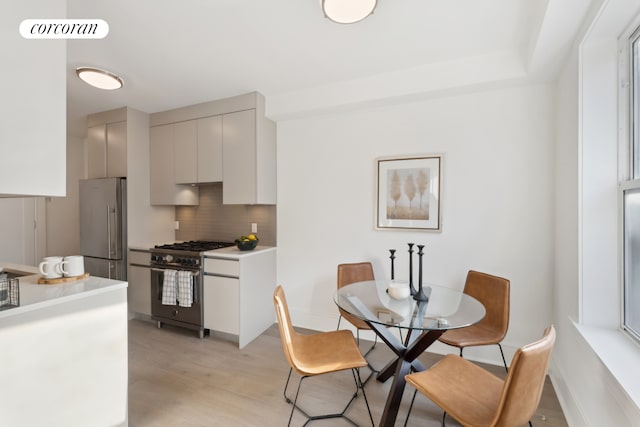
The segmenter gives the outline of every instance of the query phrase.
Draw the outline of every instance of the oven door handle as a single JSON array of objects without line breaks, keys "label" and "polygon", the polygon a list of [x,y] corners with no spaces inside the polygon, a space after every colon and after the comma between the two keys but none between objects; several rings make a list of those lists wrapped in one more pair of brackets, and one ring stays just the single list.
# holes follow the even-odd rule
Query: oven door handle
[{"label": "oven door handle", "polygon": [[[165,270],[166,269],[152,268],[151,267],[151,271],[153,271],[163,273]],[[192,271],[191,274],[196,277],[200,275],[200,271]],[[177,269],[176,271],[178,271]]]}]

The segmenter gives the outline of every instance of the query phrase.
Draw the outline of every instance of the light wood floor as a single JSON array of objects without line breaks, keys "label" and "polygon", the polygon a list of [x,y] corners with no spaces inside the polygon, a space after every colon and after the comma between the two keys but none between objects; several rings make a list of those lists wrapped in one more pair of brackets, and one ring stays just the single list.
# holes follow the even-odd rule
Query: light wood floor
[{"label": "light wood floor", "polygon": [[[133,427],[174,426],[286,426],[291,407],[283,400],[282,393],[289,368],[285,360],[276,324],[240,351],[236,344],[214,336],[200,340],[195,332],[169,326],[157,330],[155,323],[139,320],[130,320],[129,328],[129,425]],[[300,404],[313,414],[341,410],[353,391],[353,380],[349,371],[306,379],[303,383]],[[551,383],[548,379],[534,423],[536,427],[563,427],[567,425]],[[408,426],[440,427],[442,411],[420,394],[411,413]],[[377,425],[381,415],[391,381],[381,383],[373,379],[364,387]],[[362,426],[370,425],[364,403],[361,397],[355,400],[348,412],[351,418]],[[369,357],[375,367],[381,367],[391,359],[391,352],[379,342]],[[411,387],[407,386],[396,425],[403,425],[412,393]],[[346,421],[339,419],[312,422],[311,426],[349,426]],[[441,356],[426,353],[419,358],[428,367]],[[291,426],[301,426],[305,420],[296,410]],[[497,375],[504,376],[504,368],[488,366]],[[447,427],[460,425],[447,417]],[[362,369],[363,378],[368,374],[368,370]],[[363,349],[371,342],[362,342]]]}]

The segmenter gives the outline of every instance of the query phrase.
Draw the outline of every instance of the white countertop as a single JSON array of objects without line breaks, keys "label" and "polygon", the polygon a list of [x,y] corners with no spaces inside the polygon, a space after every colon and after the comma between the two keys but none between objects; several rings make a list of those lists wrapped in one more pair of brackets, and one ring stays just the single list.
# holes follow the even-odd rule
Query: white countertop
[{"label": "white countertop", "polygon": [[254,255],[267,251],[275,251],[277,247],[263,246],[258,245],[255,249],[248,251],[241,251],[235,246],[208,251],[204,253],[204,256],[210,258],[240,259],[240,258]]},{"label": "white countertop", "polygon": [[[0,319],[38,309],[102,293],[109,292],[116,289],[127,287],[128,283],[99,277],[90,277],[86,279],[58,284],[37,284],[40,274],[33,274],[31,275],[19,277],[20,293],[20,306],[3,310],[0,310]],[[38,271],[35,267],[26,266],[0,262],[0,266],[8,270],[27,272]]]}]

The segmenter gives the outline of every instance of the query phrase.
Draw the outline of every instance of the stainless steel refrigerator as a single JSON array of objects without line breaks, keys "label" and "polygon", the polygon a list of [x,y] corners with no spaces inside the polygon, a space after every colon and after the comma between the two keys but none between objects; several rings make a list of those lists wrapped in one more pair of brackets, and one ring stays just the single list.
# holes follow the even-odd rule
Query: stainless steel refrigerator
[{"label": "stainless steel refrigerator", "polygon": [[99,179],[80,180],[79,196],[80,212],[80,250],[85,262],[85,271],[94,276],[126,281],[127,272],[126,263],[127,243],[126,204],[126,178],[101,178]]}]

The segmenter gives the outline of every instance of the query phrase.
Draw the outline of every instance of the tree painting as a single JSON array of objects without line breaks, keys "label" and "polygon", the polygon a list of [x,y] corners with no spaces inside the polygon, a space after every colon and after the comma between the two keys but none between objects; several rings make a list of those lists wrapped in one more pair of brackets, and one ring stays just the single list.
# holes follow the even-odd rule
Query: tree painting
[{"label": "tree painting", "polygon": [[[387,171],[387,187],[388,191],[387,210],[387,219],[415,220],[429,220],[429,168],[409,168],[407,169],[395,169]],[[417,196],[420,202],[416,204],[413,203]]]},{"label": "tree painting", "polygon": [[417,184],[418,189],[418,193],[420,197],[420,209],[422,209],[423,196],[424,196],[426,191],[428,187],[428,174],[422,169],[418,171]]},{"label": "tree painting", "polygon": [[394,201],[394,208],[397,208],[397,203],[400,198],[402,194],[401,184],[399,174],[395,170],[391,178],[389,187],[391,199]]}]

